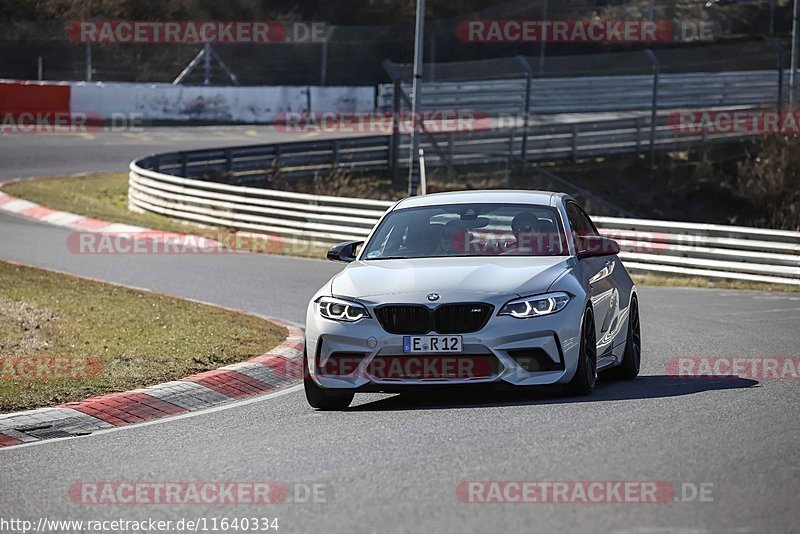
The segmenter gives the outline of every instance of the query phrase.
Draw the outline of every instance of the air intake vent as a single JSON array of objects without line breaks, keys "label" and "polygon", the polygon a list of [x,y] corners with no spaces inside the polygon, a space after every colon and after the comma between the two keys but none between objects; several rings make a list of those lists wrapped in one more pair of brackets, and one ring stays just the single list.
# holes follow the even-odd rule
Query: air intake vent
[{"label": "air intake vent", "polygon": [[541,372],[562,370],[565,368],[563,362],[554,363],[543,349],[539,348],[533,348],[529,349],[517,349],[508,351],[509,356],[515,360],[525,372]]}]

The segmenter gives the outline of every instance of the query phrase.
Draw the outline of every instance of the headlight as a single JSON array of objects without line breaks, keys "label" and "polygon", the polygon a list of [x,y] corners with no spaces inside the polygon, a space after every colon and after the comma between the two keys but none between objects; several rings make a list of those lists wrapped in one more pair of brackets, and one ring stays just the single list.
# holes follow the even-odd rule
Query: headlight
[{"label": "headlight", "polygon": [[552,294],[533,296],[510,301],[501,308],[498,315],[509,315],[516,318],[526,318],[542,316],[552,314],[557,312],[564,308],[570,300],[570,296],[565,293],[552,293]]},{"label": "headlight", "polygon": [[325,318],[336,321],[349,322],[355,322],[370,315],[364,307],[354,302],[330,297],[321,297],[317,302],[320,315]]}]

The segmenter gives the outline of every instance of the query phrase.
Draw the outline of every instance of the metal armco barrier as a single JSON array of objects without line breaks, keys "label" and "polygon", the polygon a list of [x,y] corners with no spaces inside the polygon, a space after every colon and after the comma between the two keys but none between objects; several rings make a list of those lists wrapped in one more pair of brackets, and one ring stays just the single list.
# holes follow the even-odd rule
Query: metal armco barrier
[{"label": "metal armco barrier", "polygon": [[[552,78],[532,78],[530,89],[530,112],[539,114],[642,110],[652,108],[653,75],[603,76]],[[779,71],[774,70],[757,71],[678,73],[664,73],[659,76],[658,107],[662,109],[689,107],[704,107],[775,104],[778,98]],[[419,110],[474,110],[488,113],[521,112],[525,107],[526,81],[523,77],[518,79],[435,82],[424,82]],[[392,110],[395,84],[381,84],[378,88],[378,108]],[[403,83],[402,88],[407,93],[411,88]]]},{"label": "metal armco barrier", "polygon": [[[530,120],[526,136],[519,117],[495,118],[488,129],[474,131],[423,135],[420,146],[424,149],[428,166],[459,166],[525,160],[531,162],[554,161],[629,153],[642,153],[647,150],[652,133],[655,149],[677,149],[754,136],[749,132],[732,132],[708,134],[683,134],[669,123],[669,115],[663,113],[656,118],[655,131],[651,132],[650,116],[642,115],[599,120],[595,118],[557,122],[536,117]],[[226,182],[241,185],[263,184],[268,176],[299,177],[331,172],[337,169],[358,173],[369,172],[391,172],[394,177],[408,164],[409,136],[400,134],[394,140],[392,135],[367,136],[284,143],[158,154],[138,161],[139,167],[171,175],[216,180],[215,176],[224,176]]]},{"label": "metal armco barrier", "polygon": [[[129,207],[193,222],[253,232],[278,235],[290,242],[297,240],[321,244],[364,238],[392,202],[374,200],[293,193],[239,185],[230,185],[172,175],[150,168],[158,162],[171,170],[226,167],[247,168],[237,156],[240,150],[250,154],[254,162],[265,163],[264,147],[253,147],[250,153],[245,149],[204,151],[205,161],[198,152],[156,156],[130,163]],[[621,258],[631,271],[703,276],[718,278],[800,285],[800,232],[779,231],[744,227],[605,217],[595,217],[602,232],[619,240],[622,249]]]}]

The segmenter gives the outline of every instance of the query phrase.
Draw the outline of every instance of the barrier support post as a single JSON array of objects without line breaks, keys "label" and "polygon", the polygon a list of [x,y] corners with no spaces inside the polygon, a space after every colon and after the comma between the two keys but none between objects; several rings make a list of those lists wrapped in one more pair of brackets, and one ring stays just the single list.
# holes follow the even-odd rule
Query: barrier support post
[{"label": "barrier support post", "polygon": [[650,126],[650,145],[649,152],[651,171],[655,166],[655,142],[657,122],[658,91],[660,68],[660,62],[652,50],[650,48],[643,50],[653,66],[653,81]]}]

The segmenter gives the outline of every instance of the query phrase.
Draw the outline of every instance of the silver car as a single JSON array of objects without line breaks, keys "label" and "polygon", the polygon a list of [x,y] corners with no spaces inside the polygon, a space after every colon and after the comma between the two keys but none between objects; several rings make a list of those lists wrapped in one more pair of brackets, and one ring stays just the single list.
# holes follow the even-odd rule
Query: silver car
[{"label": "silver car", "polygon": [[561,384],[574,395],[589,395],[599,376],[621,379],[635,379],[640,369],[641,337],[636,288],[619,258],[619,244],[601,235],[589,217],[573,198],[563,193],[520,191],[470,191],[427,195],[401,200],[385,213],[365,242],[340,243],[329,250],[328,258],[349,264],[313,296],[307,309],[304,387],[309,404],[318,409],[345,409],[357,392],[394,392],[454,385],[478,384],[516,388]]}]

